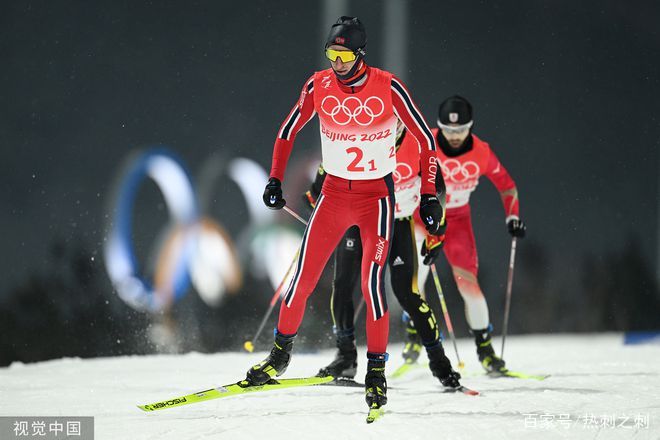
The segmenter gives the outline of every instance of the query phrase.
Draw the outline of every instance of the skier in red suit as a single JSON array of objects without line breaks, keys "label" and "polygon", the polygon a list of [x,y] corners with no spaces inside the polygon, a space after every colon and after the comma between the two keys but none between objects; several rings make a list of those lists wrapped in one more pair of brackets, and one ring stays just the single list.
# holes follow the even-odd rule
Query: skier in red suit
[{"label": "skier in red suit", "polygon": [[300,97],[280,128],[275,142],[270,177],[263,196],[265,204],[272,209],[281,209],[286,203],[282,195],[281,183],[296,134],[315,114],[319,116],[323,166],[328,175],[304,233],[295,272],[283,298],[273,348],[269,356],[247,372],[247,381],[253,384],[262,384],[284,373],[290,361],[293,342],[302,320],[307,299],[316,285],[324,267],[346,230],[355,225],[359,227],[363,254],[361,267],[362,291],[367,307],[367,371],[365,379],[367,405],[380,407],[387,402],[385,373],[386,351],[388,338],[389,316],[384,288],[384,270],[392,237],[394,209],[394,186],[392,174],[396,166],[395,141],[397,117],[421,145],[421,166],[420,213],[427,230],[432,234],[442,234],[443,208],[436,194],[436,178],[442,178],[438,171],[435,138],[402,82],[390,73],[367,65],[365,61],[366,32],[361,22],[355,17],[341,17],[331,29],[325,45],[325,53],[331,64],[331,68],[313,74],[304,85]]},{"label": "skier in red suit", "polygon": [[478,259],[470,212],[469,198],[477,186],[481,176],[486,176],[499,191],[505,213],[505,222],[511,236],[523,238],[527,227],[519,218],[519,203],[517,186],[488,144],[472,133],[473,118],[471,104],[464,98],[454,95],[440,104],[438,126],[433,132],[439,146],[438,155],[447,191],[446,205],[447,227],[444,242],[440,242],[433,236],[428,236],[421,247],[425,265],[432,264],[442,248],[450,265],[459,291],[464,301],[466,318],[476,343],[479,360],[488,372],[505,371],[505,362],[493,351],[488,307],[477,278],[478,268]]}]

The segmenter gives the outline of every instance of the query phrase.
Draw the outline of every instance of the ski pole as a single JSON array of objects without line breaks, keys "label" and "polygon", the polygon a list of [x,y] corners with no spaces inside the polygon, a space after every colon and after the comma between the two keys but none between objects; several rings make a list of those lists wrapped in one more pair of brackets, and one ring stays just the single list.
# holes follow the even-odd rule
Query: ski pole
[{"label": "ski pole", "polygon": [[249,340],[244,343],[244,349],[249,352],[254,352],[254,342],[256,342],[267,321],[275,306],[283,288],[285,282],[296,263],[301,249],[298,249],[285,275],[275,291],[275,292],[270,302],[269,307],[264,315],[260,324],[253,338]]},{"label": "ski pole", "polygon": [[442,289],[437,271],[435,265],[431,264],[431,269],[435,285],[440,301],[446,326],[453,344],[456,355],[457,356],[458,366],[461,371],[464,367],[464,364],[460,358],[454,333],[449,313],[447,308]]},{"label": "ski pole", "polygon": [[[254,337],[244,343],[244,349],[249,352],[253,352],[254,348],[254,343],[258,338],[275,306],[280,295],[285,281],[294,267],[299,255],[300,249],[299,247],[286,273],[272,297],[268,308],[262,320]],[[302,217],[286,206],[284,206],[284,210],[305,225],[307,225],[307,223]]]},{"label": "ski pole", "polygon": [[505,305],[504,324],[503,322],[502,342],[501,357],[503,357],[506,335],[507,334],[509,318],[512,293],[512,284],[513,280],[517,238],[513,236],[512,240],[508,274],[506,296]]},{"label": "ski pole", "polygon": [[295,218],[305,225],[307,225],[307,221],[306,221],[299,215],[296,212],[286,206],[286,205],[283,207],[286,212],[287,212]]}]

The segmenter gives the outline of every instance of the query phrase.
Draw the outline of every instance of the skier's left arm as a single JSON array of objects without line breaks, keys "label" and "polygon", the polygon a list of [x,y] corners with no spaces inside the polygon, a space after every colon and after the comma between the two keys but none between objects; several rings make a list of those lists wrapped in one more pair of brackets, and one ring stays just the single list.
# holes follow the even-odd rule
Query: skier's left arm
[{"label": "skier's left arm", "polygon": [[440,223],[441,227],[437,234],[427,234],[421,246],[421,255],[424,256],[423,264],[428,265],[432,265],[440,254],[441,251],[444,245],[446,228],[447,225],[445,216],[446,198],[446,188],[444,180],[441,178],[436,180],[436,193],[441,205],[443,216]]},{"label": "skier's left arm", "polygon": [[525,236],[526,226],[520,219],[518,191],[514,181],[491,149],[485,176],[492,182],[499,192],[505,212],[505,220],[509,232],[512,236],[521,238]]},{"label": "skier's left arm", "polygon": [[[395,114],[402,122],[410,134],[415,137],[420,146],[421,187],[420,192],[420,216],[425,225],[428,232],[434,235],[443,235],[445,222],[444,204],[439,201],[438,196],[445,197],[444,190],[444,181],[437,162],[435,139],[428,125],[412,99],[407,89],[399,79],[393,75],[391,85],[391,95]],[[442,195],[437,193],[438,186],[443,189]],[[435,182],[441,181],[439,185]]]}]

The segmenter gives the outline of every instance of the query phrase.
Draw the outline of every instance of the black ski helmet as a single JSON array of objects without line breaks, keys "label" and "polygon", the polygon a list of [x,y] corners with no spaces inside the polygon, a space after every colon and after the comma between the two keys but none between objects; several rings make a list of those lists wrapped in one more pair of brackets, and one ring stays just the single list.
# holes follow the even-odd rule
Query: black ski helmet
[{"label": "black ski helmet", "polygon": [[365,56],[364,48],[367,42],[367,37],[365,27],[357,17],[341,16],[331,28],[325,43],[325,48],[335,44],[343,46],[351,50],[358,55]]},{"label": "black ski helmet", "polygon": [[448,98],[440,104],[438,115],[438,124],[448,125],[451,124],[457,124],[462,125],[467,124],[473,120],[472,106],[467,99],[457,95],[455,95]]}]

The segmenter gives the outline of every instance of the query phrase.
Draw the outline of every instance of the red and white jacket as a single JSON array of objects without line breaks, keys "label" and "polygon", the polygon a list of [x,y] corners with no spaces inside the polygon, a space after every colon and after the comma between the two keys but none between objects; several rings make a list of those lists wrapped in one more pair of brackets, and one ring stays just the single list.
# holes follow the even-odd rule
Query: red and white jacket
[{"label": "red and white jacket", "polygon": [[[506,222],[513,218],[519,218],[519,203],[517,189],[515,183],[488,144],[472,133],[473,147],[469,151],[454,157],[449,157],[439,148],[437,152],[447,190],[447,215],[451,216],[465,210],[469,203],[470,196],[477,186],[481,176],[486,176],[494,185],[500,194],[505,212]],[[437,128],[432,130],[435,137],[439,133]]]},{"label": "red and white jacket", "polygon": [[402,82],[391,73],[367,66],[366,83],[353,87],[340,84],[331,68],[315,73],[304,85],[299,99],[281,126],[275,142],[270,176],[282,181],[296,135],[315,114],[319,113],[324,168],[329,174],[352,180],[376,179],[396,170],[395,146],[396,118],[400,119],[421,147],[421,194],[435,194],[435,179],[438,172],[435,137]]},{"label": "red and white jacket", "polygon": [[[446,215],[450,223],[452,216],[469,215],[469,202],[470,196],[477,186],[481,176],[486,176],[495,186],[499,192],[505,212],[505,220],[506,224],[510,219],[519,218],[519,203],[517,189],[515,183],[498,159],[488,144],[480,139],[475,135],[471,133],[473,144],[472,149],[457,156],[449,157],[439,147],[437,151],[438,157],[446,187]],[[426,238],[428,247],[432,248],[444,239],[427,234]],[[417,210],[414,216],[417,227],[422,231],[424,227]],[[438,129],[434,127],[433,132],[434,136],[438,136]]]}]

